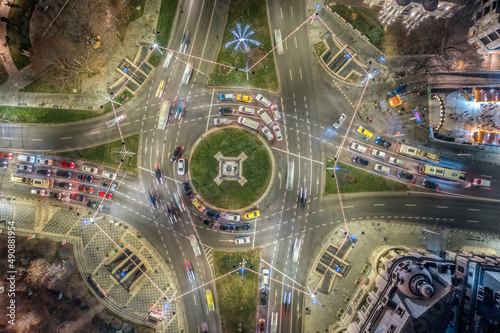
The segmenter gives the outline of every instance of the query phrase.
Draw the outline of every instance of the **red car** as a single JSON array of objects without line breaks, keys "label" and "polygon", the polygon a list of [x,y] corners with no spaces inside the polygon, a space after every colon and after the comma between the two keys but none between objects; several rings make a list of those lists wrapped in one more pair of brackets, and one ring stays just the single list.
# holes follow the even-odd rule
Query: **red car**
[{"label": "red car", "polygon": [[61,167],[70,168],[74,168],[75,166],[75,164],[73,162],[61,161],[60,164]]},{"label": "red car", "polygon": [[265,324],[266,326],[265,322],[266,323],[265,319],[261,318],[260,320],[259,318],[259,332],[265,332]]},{"label": "red car", "polygon": [[83,202],[86,202],[86,197],[84,195],[72,194],[70,195],[70,199]]},{"label": "red car", "polygon": [[11,153],[0,152],[0,158],[8,159],[12,159],[13,158],[13,154]]},{"label": "red car", "polygon": [[93,187],[84,185],[80,185],[79,187],[78,185],[78,191],[84,192],[85,193],[92,194],[94,191]]},{"label": "red car", "polygon": [[98,196],[103,197],[105,197],[107,199],[112,199],[113,194],[111,193],[107,193],[106,195],[106,192],[101,190],[101,191],[98,192]]}]

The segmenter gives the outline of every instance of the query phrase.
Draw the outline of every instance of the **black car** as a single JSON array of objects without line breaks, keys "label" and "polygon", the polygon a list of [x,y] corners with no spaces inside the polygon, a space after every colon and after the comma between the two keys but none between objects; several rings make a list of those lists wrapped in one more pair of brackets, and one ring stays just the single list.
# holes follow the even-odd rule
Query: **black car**
[{"label": "black car", "polygon": [[422,183],[423,186],[430,189],[436,189],[438,188],[438,184],[432,181],[428,180],[424,180]]},{"label": "black car", "polygon": [[78,180],[82,181],[91,182],[89,183],[93,182],[93,176],[84,174],[78,174],[77,177]]},{"label": "black car", "polygon": [[51,170],[49,169],[41,169],[37,168],[35,172],[38,174],[46,176],[50,176],[51,174]]},{"label": "black car", "polygon": [[176,147],[173,152],[170,159],[171,162],[176,162],[180,157],[182,150],[183,149],[179,146],[176,146]]},{"label": "black car", "polygon": [[368,160],[366,160],[360,157],[356,156],[354,156],[352,161],[355,163],[366,166],[367,165],[369,164]]},{"label": "black car", "polygon": [[155,174],[156,180],[158,185],[161,184],[163,184],[163,179],[161,167],[160,163],[158,163],[158,165],[154,164]]},{"label": "black car", "polygon": [[235,226],[235,230],[238,231],[246,231],[250,230],[250,224],[236,224]]},{"label": "black car", "polygon": [[158,208],[158,205],[156,196],[152,188],[149,192],[149,197],[150,201],[153,206],[154,207]]},{"label": "black car", "polygon": [[210,220],[208,219],[207,219],[202,219],[202,223],[208,226],[212,226],[210,225],[214,223]]},{"label": "black car", "polygon": [[184,192],[187,197],[191,197],[193,195],[192,193],[190,184],[187,182],[183,182],[182,184],[183,186]]},{"label": "black car", "polygon": [[0,159],[0,167],[2,167],[7,168],[8,166],[8,161],[4,159]]},{"label": "black car", "polygon": [[221,216],[221,214],[215,211],[207,209],[205,212],[205,215],[210,218],[217,220],[220,220]]},{"label": "black car", "polygon": [[63,182],[59,182],[58,186],[62,188],[69,189],[69,190],[72,189],[72,183]]},{"label": "black car", "polygon": [[235,231],[235,225],[231,224],[226,224],[222,223],[219,225],[219,229],[220,231],[233,232]]},{"label": "black car", "polygon": [[71,178],[71,172],[59,170],[60,171],[56,171],[56,176],[57,176],[69,179]]},{"label": "black car", "polygon": [[269,293],[267,289],[263,288],[262,290],[261,288],[261,294],[260,298],[261,304],[262,306],[266,306],[267,304],[268,297],[268,293]]},{"label": "black car", "polygon": [[303,188],[301,187],[299,195],[299,199],[298,202],[300,206],[304,206],[306,204],[307,198],[307,188]]},{"label": "black car", "polygon": [[392,144],[391,142],[379,136],[375,140],[375,144],[379,145],[385,148],[390,148]]},{"label": "black car", "polygon": [[103,204],[100,205],[100,207],[99,207],[99,203],[94,201],[88,201],[87,204],[87,206],[93,209],[99,208],[99,211],[102,211],[103,207]]},{"label": "black car", "polygon": [[400,170],[398,173],[398,177],[401,178],[408,180],[413,182],[415,179],[415,175],[407,172],[405,171]]},{"label": "black car", "polygon": [[234,109],[230,107],[220,107],[219,110],[219,114],[223,115],[224,114],[232,114],[234,111]]},{"label": "black car", "polygon": [[54,192],[49,192],[48,197],[51,198],[61,200],[62,198],[62,193]]}]

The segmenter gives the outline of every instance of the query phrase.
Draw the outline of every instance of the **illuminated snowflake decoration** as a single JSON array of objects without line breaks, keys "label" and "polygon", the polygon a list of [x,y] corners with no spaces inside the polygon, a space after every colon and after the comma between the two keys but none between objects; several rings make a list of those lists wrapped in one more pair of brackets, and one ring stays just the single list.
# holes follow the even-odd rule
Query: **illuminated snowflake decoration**
[{"label": "illuminated snowflake decoration", "polygon": [[261,43],[253,39],[248,38],[255,33],[254,32],[253,30],[249,31],[250,25],[246,25],[243,31],[242,32],[241,25],[237,23],[237,31],[233,30],[231,31],[233,35],[234,35],[236,39],[225,44],[225,48],[227,48],[231,45],[236,44],[234,48],[234,52],[235,51],[239,48],[244,52],[248,52],[250,49],[247,43],[251,43],[256,45],[260,47]]}]

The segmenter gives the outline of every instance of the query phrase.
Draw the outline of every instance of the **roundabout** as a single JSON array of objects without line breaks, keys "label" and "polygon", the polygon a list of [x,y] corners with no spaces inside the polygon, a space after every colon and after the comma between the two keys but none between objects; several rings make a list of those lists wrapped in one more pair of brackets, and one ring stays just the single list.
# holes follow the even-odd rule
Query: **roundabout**
[{"label": "roundabout", "polygon": [[258,136],[250,132],[234,127],[215,128],[204,135],[196,142],[189,162],[190,166],[189,171],[192,182],[203,202],[223,210],[242,210],[254,206],[256,202],[262,200],[272,184],[271,176],[273,161],[272,153],[266,143]]}]

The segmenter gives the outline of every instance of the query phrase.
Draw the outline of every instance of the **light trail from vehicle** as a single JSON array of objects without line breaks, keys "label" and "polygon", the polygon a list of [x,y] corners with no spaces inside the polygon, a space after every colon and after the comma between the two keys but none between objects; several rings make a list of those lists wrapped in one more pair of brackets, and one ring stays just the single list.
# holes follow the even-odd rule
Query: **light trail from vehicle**
[{"label": "light trail from vehicle", "polygon": [[[268,276],[269,279],[282,285],[286,286],[304,294],[309,295],[311,295],[303,290],[302,290],[291,285]],[[258,275],[263,276],[264,276],[263,274],[255,271],[249,268],[245,267],[244,269],[252,272]]]},{"label": "light trail from vehicle", "polygon": [[[172,51],[180,55],[186,55],[190,57],[198,60],[203,61],[217,65],[224,67],[227,67],[232,69],[237,67],[221,63],[207,59],[193,55],[186,53],[182,53],[178,51],[164,47],[158,46],[157,47],[168,51]],[[246,70],[242,69],[238,68],[238,70],[244,71]],[[145,58],[147,59],[149,56],[149,55]]]}]

